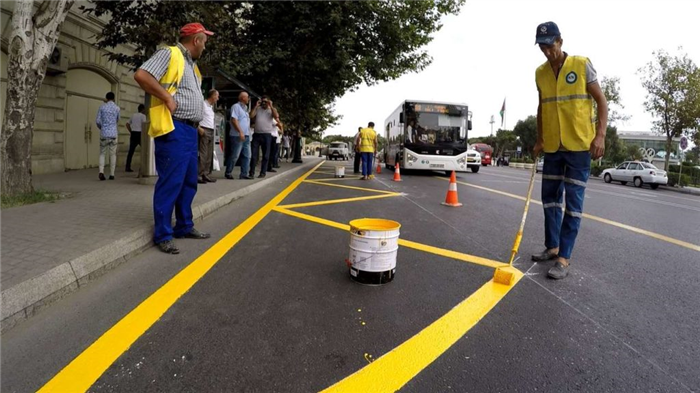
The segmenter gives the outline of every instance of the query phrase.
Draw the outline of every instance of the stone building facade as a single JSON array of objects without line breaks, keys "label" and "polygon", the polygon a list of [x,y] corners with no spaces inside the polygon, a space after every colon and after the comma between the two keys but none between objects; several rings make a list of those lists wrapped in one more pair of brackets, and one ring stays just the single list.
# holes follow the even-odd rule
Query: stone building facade
[{"label": "stone building facade", "polygon": [[[95,47],[96,37],[108,21],[83,14],[78,8],[87,3],[78,1],[74,4],[63,25],[54,60],[48,71],[40,91],[36,111],[32,151],[32,170],[34,174],[52,173],[98,166],[100,133],[95,123],[95,116],[107,92],[115,92],[116,102],[121,109],[121,119],[119,129],[118,167],[123,167],[129,146],[129,136],[124,124],[144,101],[144,93],[134,80],[132,71],[128,68],[108,60],[105,52]],[[13,2],[0,1],[0,28],[1,26],[0,55],[0,117],[4,115],[4,110],[7,90],[8,37],[10,32]],[[115,51],[129,54],[134,49],[120,45]],[[140,157],[137,150],[133,166],[138,167]]]}]

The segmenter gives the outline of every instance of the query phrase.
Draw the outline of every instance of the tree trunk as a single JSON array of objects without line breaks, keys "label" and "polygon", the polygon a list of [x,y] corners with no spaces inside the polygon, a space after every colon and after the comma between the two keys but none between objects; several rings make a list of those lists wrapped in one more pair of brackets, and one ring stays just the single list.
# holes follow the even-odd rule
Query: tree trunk
[{"label": "tree trunk", "polygon": [[60,28],[74,0],[45,0],[34,12],[34,0],[16,0],[12,21],[12,29],[9,39],[7,99],[0,138],[0,184],[3,194],[15,195],[32,191],[31,166],[31,155],[35,109],[39,91],[43,81],[49,57],[54,49],[60,33]]}]

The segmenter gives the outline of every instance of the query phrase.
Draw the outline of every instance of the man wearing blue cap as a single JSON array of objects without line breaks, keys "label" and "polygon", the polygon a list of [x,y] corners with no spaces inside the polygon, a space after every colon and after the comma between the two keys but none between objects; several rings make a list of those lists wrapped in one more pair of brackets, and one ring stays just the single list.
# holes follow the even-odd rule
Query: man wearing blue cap
[{"label": "man wearing blue cap", "polygon": [[[545,218],[545,251],[531,256],[534,262],[556,260],[555,265],[547,271],[550,278],[561,279],[568,275],[569,262],[581,221],[585,189],[590,172],[591,159],[598,159],[604,155],[607,121],[607,101],[597,81],[597,74],[587,57],[571,56],[561,50],[563,42],[558,26],[553,22],[546,22],[537,26],[536,43],[548,60],[536,69],[536,79],[539,95],[537,123],[538,135],[534,150],[535,156],[544,151],[544,162],[542,180],[542,200]],[[594,114],[594,99],[597,105],[597,120]],[[563,200],[564,190],[566,197],[565,205]]]}]

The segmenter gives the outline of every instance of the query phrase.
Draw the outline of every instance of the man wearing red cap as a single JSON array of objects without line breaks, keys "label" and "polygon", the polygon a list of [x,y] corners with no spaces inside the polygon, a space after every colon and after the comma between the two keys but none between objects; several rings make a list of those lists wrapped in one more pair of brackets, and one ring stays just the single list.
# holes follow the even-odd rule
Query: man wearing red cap
[{"label": "man wearing red cap", "polygon": [[[210,237],[208,233],[203,233],[194,228],[191,204],[197,191],[198,169],[198,138],[197,125],[203,119],[204,105],[201,89],[201,75],[195,61],[202,56],[208,36],[215,34],[205,29],[200,23],[190,23],[181,28],[178,45],[160,49],[136,71],[134,77],[138,84],[151,96],[149,112],[150,122],[149,135],[155,139],[155,149],[156,167],[159,177],[154,190],[154,241],[162,252],[173,254],[180,253],[173,241],[173,237],[182,238],[206,239]],[[174,229],[171,224],[173,210],[175,210],[176,224]]]}]

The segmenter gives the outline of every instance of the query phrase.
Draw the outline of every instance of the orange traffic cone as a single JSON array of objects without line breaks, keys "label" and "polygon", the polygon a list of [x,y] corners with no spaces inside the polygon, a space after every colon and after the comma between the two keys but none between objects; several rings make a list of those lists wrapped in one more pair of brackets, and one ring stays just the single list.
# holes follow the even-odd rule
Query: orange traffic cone
[{"label": "orange traffic cone", "polygon": [[400,176],[400,167],[398,161],[395,166],[395,170],[393,180],[398,182],[402,181],[401,177]]},{"label": "orange traffic cone", "polygon": [[462,204],[458,202],[458,198],[456,178],[456,172],[452,171],[446,199],[442,204],[447,206],[456,207],[462,206]]},{"label": "orange traffic cone", "polygon": [[376,171],[377,174],[381,174],[381,165],[378,161]]}]

